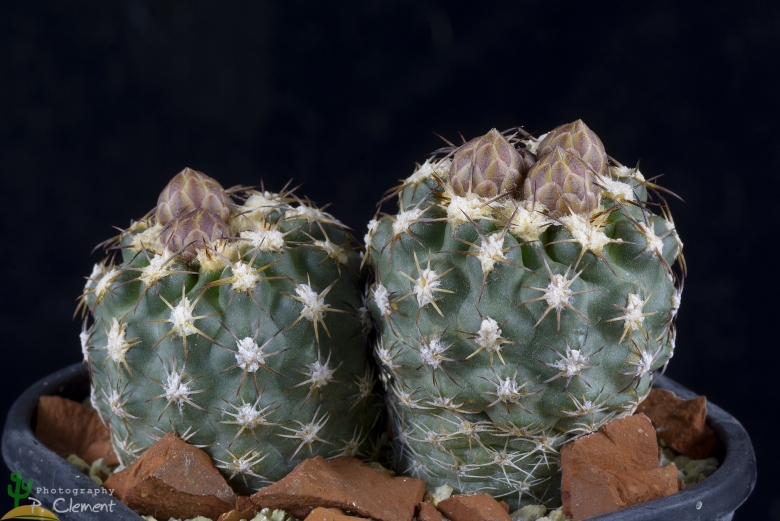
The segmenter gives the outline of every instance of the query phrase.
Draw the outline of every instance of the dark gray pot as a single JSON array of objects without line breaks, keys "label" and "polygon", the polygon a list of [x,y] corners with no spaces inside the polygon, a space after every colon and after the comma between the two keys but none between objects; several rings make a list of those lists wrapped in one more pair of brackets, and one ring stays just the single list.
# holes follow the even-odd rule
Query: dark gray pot
[{"label": "dark gray pot", "polygon": [[[34,478],[33,485],[45,487],[48,493],[32,494],[42,502],[44,507],[54,511],[53,504],[59,498],[66,498],[57,505],[67,507],[70,497],[77,503],[106,505],[113,499],[112,512],[56,513],[61,520],[116,520],[141,521],[141,517],[111,496],[103,495],[92,496],[60,494],[57,489],[92,489],[99,488],[86,476],[39,442],[33,433],[38,397],[45,395],[57,395],[80,401],[89,395],[89,379],[81,364],[74,364],[38,381],[18,398],[9,412],[2,438],[2,452],[6,465],[14,472],[21,471],[24,478]],[[708,422],[719,440],[714,455],[721,463],[720,468],[703,482],[676,494],[590,519],[594,521],[730,521],[735,511],[747,498],[752,491],[756,481],[756,465],[754,453],[748,434],[737,420],[712,403],[708,403]],[[684,399],[694,398],[695,394],[667,377],[660,376],[655,384],[656,387],[670,390]]]}]

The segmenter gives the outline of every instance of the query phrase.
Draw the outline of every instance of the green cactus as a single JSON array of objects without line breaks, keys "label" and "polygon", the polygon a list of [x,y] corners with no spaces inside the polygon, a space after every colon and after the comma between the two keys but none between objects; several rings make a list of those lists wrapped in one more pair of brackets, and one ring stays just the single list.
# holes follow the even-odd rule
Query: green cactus
[{"label": "green cactus", "polygon": [[413,473],[433,486],[449,484],[459,492],[484,492],[517,505],[559,501],[559,449],[563,443],[593,432],[608,421],[632,413],[648,392],[653,373],[672,357],[675,337],[674,323],[680,299],[684,269],[680,241],[659,188],[636,170],[609,160],[598,137],[579,120],[536,139],[518,130],[505,136],[495,132],[433,155],[384,199],[398,199],[398,213],[380,213],[368,226],[366,258],[376,273],[368,293],[369,308],[380,331],[375,349],[390,408],[396,471]]},{"label": "green cactus", "polygon": [[285,189],[280,193],[237,188],[225,191],[215,180],[186,168],[161,193],[156,209],[105,244],[107,251],[121,250],[96,265],[85,286],[79,307],[89,315],[81,336],[84,359],[90,365],[93,404],[111,430],[113,444],[122,463],[128,465],[168,431],[207,451],[217,466],[237,490],[254,490],[280,479],[306,457],[348,455],[369,459],[375,452],[381,405],[366,339],[370,321],[362,300],[363,279],[358,248],[339,220]]},{"label": "green cactus", "polygon": [[10,480],[15,484],[13,488],[10,483],[8,486],[8,495],[14,499],[14,508],[19,508],[19,501],[28,497],[32,491],[33,479],[29,478],[26,483],[22,477],[21,472],[12,472],[10,475]]}]

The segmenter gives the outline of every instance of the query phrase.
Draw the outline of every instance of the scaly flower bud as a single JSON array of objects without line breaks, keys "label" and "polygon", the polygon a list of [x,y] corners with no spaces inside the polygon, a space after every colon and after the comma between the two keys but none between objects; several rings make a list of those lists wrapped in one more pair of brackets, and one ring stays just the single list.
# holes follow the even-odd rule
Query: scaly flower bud
[{"label": "scaly flower bud", "polygon": [[218,217],[205,209],[197,209],[186,214],[175,217],[162,230],[160,240],[170,250],[175,252],[185,248],[181,255],[189,262],[196,258],[198,249],[203,249],[217,240],[228,238],[230,234],[228,226]]},{"label": "scaly flower bud", "polygon": [[206,210],[224,222],[228,221],[230,214],[230,200],[226,192],[218,182],[202,173],[188,168],[186,168],[171,180],[159,196],[156,213],[157,220],[161,225],[165,226],[175,218],[198,209]]},{"label": "scaly flower bud", "polygon": [[461,146],[455,154],[450,168],[449,179],[453,192],[460,197],[472,193],[487,198],[491,198],[506,192],[515,193],[521,182],[528,163],[512,145],[496,130],[493,129],[485,135],[471,140]]},{"label": "scaly flower bud", "polygon": [[594,183],[595,177],[590,167],[584,162],[560,147],[556,147],[553,151],[541,158],[530,170],[523,186],[523,200],[531,200],[544,204],[548,210],[551,217],[560,217],[574,213],[589,215],[599,209],[599,187]]},{"label": "scaly flower bud", "polygon": [[538,144],[537,155],[540,159],[545,155],[553,151],[556,147],[560,147],[564,150],[585,162],[596,174],[607,175],[607,156],[603,144],[596,134],[586,126],[582,119],[557,127],[547,134]]}]

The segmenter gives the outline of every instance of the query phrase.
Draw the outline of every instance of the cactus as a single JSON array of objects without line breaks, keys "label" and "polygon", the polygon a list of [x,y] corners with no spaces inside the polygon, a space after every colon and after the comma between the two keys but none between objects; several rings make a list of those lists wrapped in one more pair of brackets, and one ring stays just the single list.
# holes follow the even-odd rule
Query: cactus
[{"label": "cactus", "polygon": [[225,190],[213,178],[186,168],[162,190],[155,210],[102,245],[113,254],[95,266],[87,281],[79,308],[88,314],[81,337],[83,354],[91,373],[93,405],[110,428],[113,444],[120,461],[126,466],[169,431],[208,452],[215,464],[238,491],[255,490],[286,475],[298,463],[311,455],[373,457],[382,407],[365,337],[370,324],[362,299],[363,279],[357,245],[337,219],[286,189],[278,193],[241,188]]},{"label": "cactus", "polygon": [[685,268],[678,235],[659,186],[607,156],[599,138],[580,120],[535,139],[519,129],[503,134],[493,130],[460,146],[441,149],[386,195],[383,203],[397,198],[398,213],[379,213],[368,225],[366,258],[376,274],[366,297],[379,332],[374,351],[387,392],[393,435],[394,464],[397,471],[413,473],[433,486],[450,485],[462,493],[487,493],[517,505],[559,502],[559,449],[564,443],[593,432],[608,421],[632,413],[649,390],[653,372],[663,367],[674,353],[675,323]]},{"label": "cactus", "polygon": [[8,486],[8,495],[14,499],[14,508],[19,508],[19,501],[28,497],[32,491],[33,479],[29,478],[25,484],[25,482],[22,477],[21,472],[12,472],[10,475],[10,480],[15,484],[13,488],[10,483]]}]

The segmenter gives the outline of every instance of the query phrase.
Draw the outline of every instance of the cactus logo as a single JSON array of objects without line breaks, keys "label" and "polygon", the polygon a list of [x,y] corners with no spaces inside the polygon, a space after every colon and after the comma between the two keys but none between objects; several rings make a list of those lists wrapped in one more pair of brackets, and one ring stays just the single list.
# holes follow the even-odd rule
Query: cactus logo
[{"label": "cactus logo", "polygon": [[40,506],[40,502],[33,498],[29,499],[34,503],[30,505],[19,506],[19,501],[28,497],[32,490],[33,480],[31,477],[25,482],[20,472],[12,472],[10,476],[12,484],[8,484],[8,495],[14,499],[14,508],[3,516],[1,520],[11,519],[40,520],[57,521],[58,517],[48,510]]}]

